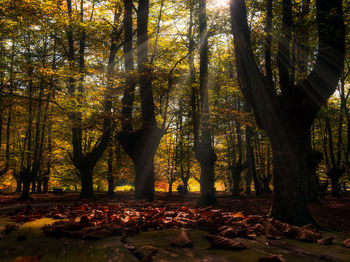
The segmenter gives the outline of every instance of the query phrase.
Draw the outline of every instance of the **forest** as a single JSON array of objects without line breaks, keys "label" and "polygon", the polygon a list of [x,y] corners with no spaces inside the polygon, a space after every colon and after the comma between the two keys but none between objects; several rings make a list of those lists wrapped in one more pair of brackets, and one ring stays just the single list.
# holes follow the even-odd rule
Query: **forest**
[{"label": "forest", "polygon": [[[287,248],[278,241],[284,238],[322,244],[336,243],[342,251],[330,249],[323,257],[331,261],[349,261],[350,227],[350,1],[344,0],[60,0],[0,0],[0,247],[9,250],[5,261],[42,261],[57,261],[30,246],[13,252],[5,239],[26,237],[21,230],[29,223],[40,224],[42,237],[93,240],[122,236],[120,244],[132,257],[125,256],[125,261],[164,261],[162,246],[151,250],[134,243],[163,238],[156,235],[147,240],[128,237],[133,234],[156,229],[166,229],[165,238],[180,234],[170,243],[180,250],[194,246],[195,242],[208,241],[212,249],[255,250],[259,254],[231,255],[208,254],[201,261],[298,261],[295,254],[306,261],[319,261],[324,259],[313,249],[300,252],[298,245],[288,249],[291,254],[282,255]],[[267,244],[278,249],[265,251],[263,259],[248,238],[259,242],[261,237],[275,241]],[[47,248],[63,261],[77,261],[60,246],[53,248],[48,240]],[[183,261],[187,255],[176,249],[176,257],[167,261]],[[106,255],[93,261],[123,261]],[[95,244],[86,244],[94,256],[98,254]],[[197,230],[210,231],[211,235],[200,236]],[[202,252],[197,247],[191,251],[195,257]],[[331,236],[322,230],[334,230]]]}]

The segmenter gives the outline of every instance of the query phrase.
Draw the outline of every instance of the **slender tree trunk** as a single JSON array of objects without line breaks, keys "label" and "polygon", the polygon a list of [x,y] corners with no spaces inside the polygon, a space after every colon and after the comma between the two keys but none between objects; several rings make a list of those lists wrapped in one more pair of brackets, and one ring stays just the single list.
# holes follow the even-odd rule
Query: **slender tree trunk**
[{"label": "slender tree trunk", "polygon": [[207,29],[206,6],[206,0],[199,0],[199,21],[200,47],[200,86],[201,108],[201,113],[200,142],[195,150],[196,157],[201,167],[200,184],[201,198],[200,203],[204,205],[210,205],[216,203],[215,191],[214,182],[215,184],[214,172],[215,162],[217,158],[211,144],[212,135],[210,128],[208,88],[208,38]]},{"label": "slender tree trunk", "polygon": [[245,134],[246,140],[246,146],[247,164],[248,168],[247,172],[249,172],[250,173],[252,178],[253,178],[254,184],[255,193],[256,195],[260,195],[261,193],[261,185],[257,175],[255,162],[254,149],[252,143],[253,132],[252,127],[248,126],[246,126],[246,136]]},{"label": "slender tree trunk", "polygon": [[108,187],[108,193],[106,193],[110,196],[114,195],[114,185],[113,168],[113,146],[111,142],[108,149],[108,169],[107,173]]},{"label": "slender tree trunk", "polygon": [[9,105],[8,110],[8,114],[6,128],[6,149],[5,158],[6,156],[5,168],[6,172],[9,168],[10,164],[10,138],[11,130],[12,112],[12,105]]}]

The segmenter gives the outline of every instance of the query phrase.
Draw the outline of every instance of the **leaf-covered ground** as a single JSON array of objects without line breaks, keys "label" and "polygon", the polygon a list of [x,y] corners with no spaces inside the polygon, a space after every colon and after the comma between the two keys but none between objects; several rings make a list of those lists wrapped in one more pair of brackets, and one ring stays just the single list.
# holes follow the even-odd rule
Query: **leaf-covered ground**
[{"label": "leaf-covered ground", "polygon": [[[348,195],[341,199],[326,198],[319,203],[311,206],[316,218],[327,230],[318,230],[310,225],[305,227],[296,227],[265,217],[269,207],[270,195],[257,198],[253,196],[234,199],[226,195],[221,195],[217,206],[202,208],[197,206],[198,195],[192,194],[188,196],[159,194],[155,202],[134,201],[131,194],[123,193],[111,198],[101,196],[91,200],[80,200],[77,195],[36,195],[34,202],[18,202],[15,195],[0,197],[0,249],[4,251],[2,261],[76,261],[77,255],[81,256],[80,261],[90,260],[97,261],[285,261],[350,261],[350,240],[344,242],[348,237],[350,209]],[[337,229],[342,232],[332,231],[328,229]],[[266,256],[271,260],[263,260]]]}]

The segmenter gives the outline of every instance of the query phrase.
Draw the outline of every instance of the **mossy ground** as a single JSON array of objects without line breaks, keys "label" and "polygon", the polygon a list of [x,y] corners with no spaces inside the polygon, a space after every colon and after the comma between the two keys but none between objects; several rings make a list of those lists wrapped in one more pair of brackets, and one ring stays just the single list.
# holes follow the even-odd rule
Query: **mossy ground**
[{"label": "mossy ground", "polygon": [[[92,241],[88,241],[73,239],[68,239],[64,238],[60,239],[56,239],[45,236],[42,232],[41,227],[54,222],[54,220],[45,218],[34,221],[25,223],[16,230],[8,235],[0,241],[0,248],[1,252],[0,261],[15,261],[16,258],[22,256],[30,256],[41,255],[42,257],[40,261],[45,262],[58,261],[71,262],[86,262],[115,261],[131,261],[138,261],[123,245],[118,237],[110,237],[102,240]],[[0,228],[9,222],[6,218],[0,218]],[[25,236],[27,240],[18,241],[18,236]]]},{"label": "mossy ground", "polygon": [[[127,239],[138,248],[142,252],[146,254],[153,249],[159,250],[154,257],[154,261],[226,261],[247,262],[251,261],[257,262],[262,257],[274,254],[281,254],[288,261],[304,262],[311,261],[319,261],[323,257],[329,261],[350,261],[350,250],[338,245],[346,236],[340,233],[332,232],[325,233],[326,236],[331,235],[335,236],[335,245],[321,246],[315,243],[308,243],[290,239],[274,241],[267,240],[263,238],[257,238],[256,240],[238,239],[249,248],[239,251],[234,251],[214,249],[210,248],[210,244],[202,237],[209,232],[197,230],[190,230],[188,232],[194,244],[193,248],[175,248],[170,245],[172,239],[176,237],[179,231],[171,229],[168,230],[144,232]],[[267,245],[268,241],[270,243],[277,243],[277,246],[272,244]]]},{"label": "mossy ground", "polygon": [[[336,232],[322,232],[325,237],[332,235],[335,237],[335,245],[323,246],[313,243],[307,243],[289,239],[276,241],[271,241],[260,237],[255,240],[239,239],[242,242],[249,248],[241,251],[233,251],[214,249],[210,248],[210,244],[202,237],[209,232],[197,230],[189,230],[188,232],[194,244],[193,248],[177,248],[170,245],[172,239],[176,237],[179,231],[174,229],[167,230],[143,232],[134,236],[130,236],[126,239],[144,254],[148,254],[151,250],[155,249],[158,251],[154,257],[154,261],[216,261],[220,262],[229,261],[258,261],[261,257],[273,254],[281,254],[288,261],[319,261],[323,257],[329,261],[350,261],[350,250],[345,248],[340,245],[341,241],[345,239],[347,235]],[[109,261],[139,261],[122,245],[120,237],[110,237],[102,240],[88,241],[73,239],[56,239],[45,236],[42,232],[41,227],[45,225],[53,223],[55,220],[47,218],[43,218],[38,220],[26,223],[22,225],[15,231],[8,235],[0,241],[0,249],[2,252],[0,261],[12,261],[21,256],[29,256],[42,255],[41,261],[86,261],[90,262]],[[0,231],[7,224],[14,224],[5,217],[0,217]],[[27,238],[22,241],[18,241],[20,236]]]}]

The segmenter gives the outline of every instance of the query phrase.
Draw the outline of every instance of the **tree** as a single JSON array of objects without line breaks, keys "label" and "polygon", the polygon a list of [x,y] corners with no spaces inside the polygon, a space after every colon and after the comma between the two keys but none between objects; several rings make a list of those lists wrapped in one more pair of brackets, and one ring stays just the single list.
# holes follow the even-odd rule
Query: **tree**
[{"label": "tree", "polygon": [[200,123],[197,127],[200,131],[200,136],[197,137],[198,141],[195,141],[195,146],[194,148],[196,157],[200,165],[201,169],[200,182],[201,198],[200,202],[205,205],[209,205],[217,202],[215,195],[215,191],[214,182],[215,184],[214,170],[215,162],[217,158],[211,143],[212,139],[212,135],[210,127],[210,122],[208,94],[208,35],[206,11],[206,0],[199,0],[199,24],[200,46],[199,52],[200,54],[200,74],[199,78],[200,108]]},{"label": "tree", "polygon": [[137,12],[137,65],[138,69],[141,104],[142,126],[137,130],[134,129],[132,119],[132,113],[136,83],[133,72],[134,68],[132,41],[133,43],[132,18],[133,4],[131,0],[124,0],[125,13],[124,14],[124,56],[126,76],[123,98],[122,99],[122,110],[121,114],[122,130],[118,134],[118,140],[125,151],[133,161],[135,170],[135,198],[140,199],[154,200],[154,157],[163,133],[157,126],[154,108],[154,101],[152,89],[152,74],[151,69],[148,64],[148,26],[149,4],[149,0],[139,0]]},{"label": "tree", "polygon": [[245,2],[244,0],[230,0],[232,30],[235,40],[235,48],[239,80],[242,86],[242,92],[252,106],[257,123],[266,133],[270,140],[273,154],[274,196],[270,215],[277,219],[297,225],[302,225],[314,222],[307,205],[307,186],[306,179],[308,170],[307,159],[310,152],[310,129],[318,111],[334,91],[344,66],[345,40],[345,31],[341,0],[330,1],[320,0],[316,1],[319,47],[317,57],[312,72],[303,80],[298,83],[291,81],[291,58],[290,49],[293,19],[292,12],[292,2],[288,0],[282,0],[282,27],[277,58],[279,74],[279,91],[268,82],[255,63],[250,41]]}]

